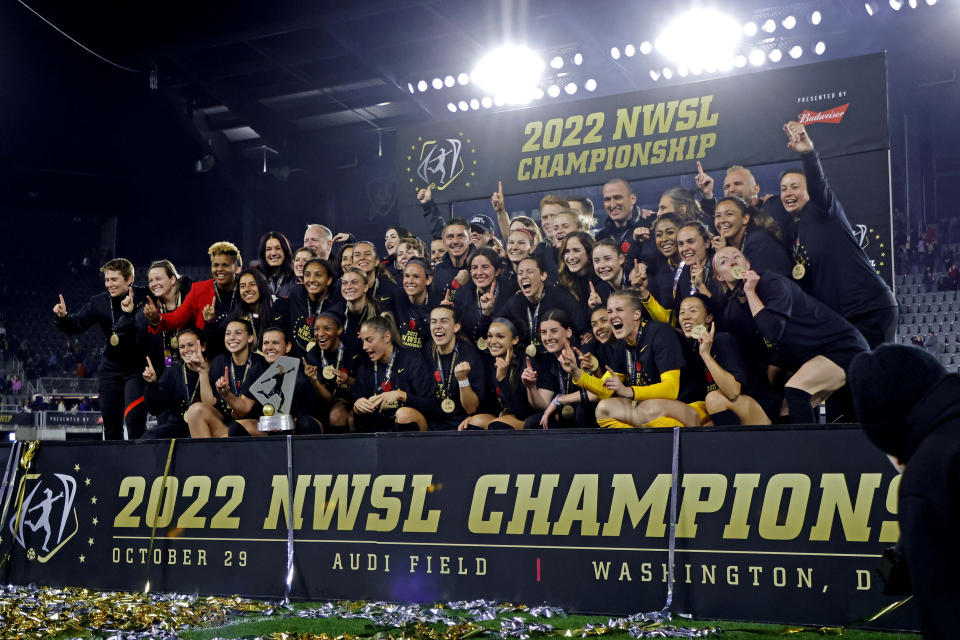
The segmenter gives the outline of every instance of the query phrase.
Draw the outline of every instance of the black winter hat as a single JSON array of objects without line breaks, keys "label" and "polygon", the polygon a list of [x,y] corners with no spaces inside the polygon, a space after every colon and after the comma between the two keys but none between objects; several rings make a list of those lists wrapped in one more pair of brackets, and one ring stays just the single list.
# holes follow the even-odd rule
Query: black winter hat
[{"label": "black winter hat", "polygon": [[947,372],[938,359],[923,349],[908,345],[882,344],[873,351],[859,354],[852,361],[847,373],[847,379],[853,398],[855,411],[867,437],[882,450],[905,461],[908,453],[908,431],[907,418],[912,409]]}]

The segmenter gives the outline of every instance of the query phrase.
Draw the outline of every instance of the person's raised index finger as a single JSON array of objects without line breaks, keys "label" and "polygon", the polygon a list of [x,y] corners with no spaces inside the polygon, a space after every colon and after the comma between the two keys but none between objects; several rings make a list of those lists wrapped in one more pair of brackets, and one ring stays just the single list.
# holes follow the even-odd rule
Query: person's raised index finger
[{"label": "person's raised index finger", "polygon": [[588,281],[591,292],[596,293],[595,287],[593,281],[591,280],[589,281]]},{"label": "person's raised index finger", "polygon": [[702,166],[701,161],[698,160],[697,163],[697,167],[699,175],[704,173]]},{"label": "person's raised index finger", "polygon": [[527,367],[532,369],[532,366],[529,355],[526,358],[526,365]]},{"label": "person's raised index finger", "polygon": [[609,365],[605,365],[605,367],[610,374],[615,375],[616,375],[616,373]]},{"label": "person's raised index finger", "polygon": [[583,355],[583,353],[576,347],[572,347],[573,350],[577,355],[582,357]]},{"label": "person's raised index finger", "polygon": [[59,300],[61,305],[65,306],[65,301],[62,295],[63,294],[58,294],[59,296]]},{"label": "person's raised index finger", "polygon": [[498,193],[501,197],[502,199],[503,194],[502,181],[498,180]]},{"label": "person's raised index finger", "polygon": [[152,364],[151,360],[149,356],[146,356],[146,360],[148,367],[152,369],[154,368]]}]

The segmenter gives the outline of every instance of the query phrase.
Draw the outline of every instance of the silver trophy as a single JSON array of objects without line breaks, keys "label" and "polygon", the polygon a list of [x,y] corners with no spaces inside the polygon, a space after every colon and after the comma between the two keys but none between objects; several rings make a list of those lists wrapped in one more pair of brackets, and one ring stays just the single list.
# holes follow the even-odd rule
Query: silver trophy
[{"label": "silver trophy", "polygon": [[258,431],[263,432],[290,432],[294,430],[295,424],[293,417],[289,414],[291,407],[300,363],[299,359],[287,356],[281,356],[250,386],[249,390],[252,395],[263,407],[263,413],[258,422]]}]

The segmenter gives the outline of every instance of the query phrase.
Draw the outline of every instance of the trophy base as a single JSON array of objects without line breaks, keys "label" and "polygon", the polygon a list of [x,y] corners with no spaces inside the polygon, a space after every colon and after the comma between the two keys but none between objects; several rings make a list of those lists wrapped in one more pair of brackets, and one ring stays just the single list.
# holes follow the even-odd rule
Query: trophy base
[{"label": "trophy base", "polygon": [[258,421],[258,431],[271,433],[278,432],[292,432],[295,428],[295,424],[291,415],[274,415],[272,416],[261,416]]}]

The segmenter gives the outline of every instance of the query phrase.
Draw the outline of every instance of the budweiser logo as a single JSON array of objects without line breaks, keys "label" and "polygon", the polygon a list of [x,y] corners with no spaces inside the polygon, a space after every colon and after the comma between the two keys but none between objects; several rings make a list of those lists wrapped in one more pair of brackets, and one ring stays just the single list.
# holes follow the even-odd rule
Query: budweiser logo
[{"label": "budweiser logo", "polygon": [[797,117],[800,124],[825,123],[831,123],[836,124],[840,122],[844,116],[850,104],[850,102],[834,108],[820,112],[805,110]]}]

